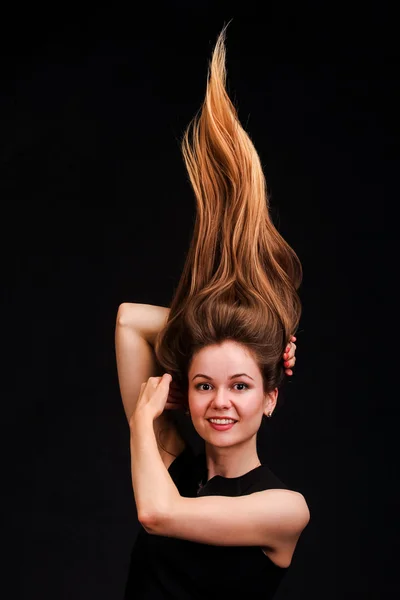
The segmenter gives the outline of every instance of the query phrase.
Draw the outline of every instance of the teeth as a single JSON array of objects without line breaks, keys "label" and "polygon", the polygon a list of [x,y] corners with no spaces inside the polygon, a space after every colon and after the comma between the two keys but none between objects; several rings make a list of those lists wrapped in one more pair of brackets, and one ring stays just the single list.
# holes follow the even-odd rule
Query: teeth
[{"label": "teeth", "polygon": [[210,422],[217,424],[227,424],[236,422],[234,420],[226,419],[210,419]]}]

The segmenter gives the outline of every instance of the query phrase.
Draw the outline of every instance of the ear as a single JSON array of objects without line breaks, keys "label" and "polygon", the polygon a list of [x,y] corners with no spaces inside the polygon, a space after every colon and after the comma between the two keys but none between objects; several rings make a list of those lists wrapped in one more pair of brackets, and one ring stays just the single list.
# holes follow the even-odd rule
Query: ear
[{"label": "ear", "polygon": [[278,388],[275,388],[275,389],[267,394],[266,395],[264,401],[264,409],[263,411],[265,415],[267,415],[275,409],[279,392]]}]

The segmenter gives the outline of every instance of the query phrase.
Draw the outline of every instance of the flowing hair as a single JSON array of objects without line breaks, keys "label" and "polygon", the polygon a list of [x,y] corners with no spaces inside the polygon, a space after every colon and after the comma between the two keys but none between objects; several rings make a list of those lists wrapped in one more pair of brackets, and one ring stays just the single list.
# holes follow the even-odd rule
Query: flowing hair
[{"label": "flowing hair", "polygon": [[242,128],[236,111],[226,91],[225,42],[226,25],[218,37],[209,66],[205,98],[201,108],[184,133],[182,144],[183,156],[196,201],[196,217],[193,234],[180,279],[173,296],[167,321],[157,338],[155,348],[156,357],[162,368],[171,374],[183,391],[188,389],[187,375],[193,355],[202,348],[228,340],[240,343],[252,354],[261,371],[265,394],[283,383],[285,377],[282,356],[291,335],[296,333],[301,314],[301,303],[297,292],[302,280],[302,268],[298,256],[276,229],[271,219],[265,179],[259,157],[248,134]]}]

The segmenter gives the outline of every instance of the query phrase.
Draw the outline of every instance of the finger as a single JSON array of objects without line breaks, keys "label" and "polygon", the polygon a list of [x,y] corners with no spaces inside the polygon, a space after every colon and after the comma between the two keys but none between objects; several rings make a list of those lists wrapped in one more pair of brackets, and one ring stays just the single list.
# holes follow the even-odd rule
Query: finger
[{"label": "finger", "polygon": [[295,354],[296,350],[296,343],[295,345],[292,341],[286,348],[283,356],[284,360],[289,360],[293,358]]},{"label": "finger", "polygon": [[290,359],[284,360],[284,366],[286,369],[294,366],[296,361],[296,357],[294,356]]},{"label": "finger", "polygon": [[171,376],[168,374],[164,374],[163,376],[159,378],[159,382],[156,388],[156,389],[155,393],[159,393],[163,395],[165,394],[169,394],[169,387],[171,379]]},{"label": "finger", "polygon": [[286,369],[285,372],[288,376],[292,376],[293,375],[293,371],[290,369]]},{"label": "finger", "polygon": [[287,355],[289,354],[293,347],[296,348],[296,344],[295,346],[294,342],[296,340],[295,336],[291,336],[291,337],[285,348],[284,352],[284,356],[285,354],[287,359],[288,357]]},{"label": "finger", "polygon": [[165,373],[161,376],[154,377],[156,376],[149,377],[148,382],[150,384],[154,387],[158,387],[161,383],[165,382],[170,381],[171,377],[168,373]]}]

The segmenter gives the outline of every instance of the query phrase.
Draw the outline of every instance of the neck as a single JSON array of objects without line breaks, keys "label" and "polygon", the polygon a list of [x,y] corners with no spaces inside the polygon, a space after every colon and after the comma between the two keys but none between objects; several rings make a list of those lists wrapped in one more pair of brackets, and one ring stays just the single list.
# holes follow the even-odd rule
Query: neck
[{"label": "neck", "polygon": [[242,476],[261,465],[257,452],[256,443],[256,435],[252,440],[248,440],[245,444],[236,444],[233,446],[219,447],[206,443],[205,448],[207,468],[208,474],[207,481],[217,475],[228,478],[233,478]]}]

